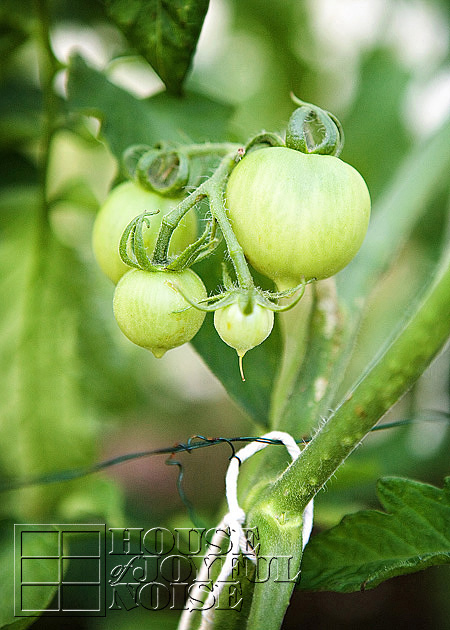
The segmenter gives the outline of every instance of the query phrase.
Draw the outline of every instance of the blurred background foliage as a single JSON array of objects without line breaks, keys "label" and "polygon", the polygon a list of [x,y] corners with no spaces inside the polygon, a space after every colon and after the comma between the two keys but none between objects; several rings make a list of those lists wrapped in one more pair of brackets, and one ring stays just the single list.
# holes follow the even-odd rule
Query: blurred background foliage
[{"label": "blurred background foliage", "polygon": [[[97,138],[98,120],[67,113],[65,125],[53,140],[46,175],[50,207],[51,243],[37,233],[32,210],[38,207],[42,165],[43,99],[39,84],[36,11],[32,1],[3,0],[0,6],[0,288],[0,402],[0,478],[7,482],[186,440],[192,434],[231,436],[256,434],[255,424],[229,400],[224,390],[189,346],[174,350],[160,360],[133,346],[118,333],[111,311],[112,286],[99,274],[90,249],[90,232],[95,213],[119,174],[117,162]],[[289,92],[335,113],[344,125],[346,140],[342,158],[361,171],[376,201],[411,148],[435,131],[450,111],[450,3],[442,0],[285,0],[212,0],[186,87],[233,107],[227,137],[242,140],[262,129],[282,131],[293,108]],[[444,352],[415,387],[390,413],[386,420],[417,419],[413,425],[373,433],[317,499],[316,529],[335,525],[345,513],[377,505],[374,481],[383,474],[408,476],[440,486],[448,470],[449,352]],[[190,522],[176,488],[177,469],[164,466],[164,457],[139,459],[85,479],[2,493],[0,511],[1,522],[107,522],[109,526],[182,526]],[[443,567],[386,583],[370,593],[349,595],[296,593],[283,628],[376,628],[378,624],[443,629],[449,617],[449,571]],[[117,85],[144,99],[164,89],[161,80],[108,20],[101,2],[56,0],[50,3],[52,46],[62,65],[75,51]],[[445,181],[394,268],[372,298],[345,383],[350,384],[425,282],[428,269],[437,256],[448,225]],[[185,465],[184,489],[200,518],[212,526],[223,496],[228,447],[218,446],[179,457]],[[64,627],[133,630],[145,622],[149,628],[175,628],[176,615],[137,610],[100,619],[66,619]],[[54,86],[62,102],[65,98],[65,73],[63,65]],[[42,619],[34,627],[58,627],[57,620]]]}]

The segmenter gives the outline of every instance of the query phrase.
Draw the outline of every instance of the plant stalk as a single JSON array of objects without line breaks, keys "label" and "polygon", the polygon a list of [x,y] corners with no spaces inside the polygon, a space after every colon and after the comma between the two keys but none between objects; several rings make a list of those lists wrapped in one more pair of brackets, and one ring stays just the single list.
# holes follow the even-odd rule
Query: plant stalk
[{"label": "plant stalk", "polygon": [[374,361],[343,402],[316,433],[301,455],[270,488],[270,494],[266,499],[276,513],[301,512],[372,428],[404,393],[413,385],[444,345],[450,333],[450,321],[448,315],[450,300],[450,249],[440,267],[438,274],[419,306],[400,332]]}]

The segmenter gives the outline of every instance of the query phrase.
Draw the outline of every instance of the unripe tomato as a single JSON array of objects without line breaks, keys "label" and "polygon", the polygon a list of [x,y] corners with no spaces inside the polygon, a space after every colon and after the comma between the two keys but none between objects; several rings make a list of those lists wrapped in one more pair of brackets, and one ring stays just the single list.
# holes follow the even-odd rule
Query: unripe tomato
[{"label": "unripe tomato", "polygon": [[221,339],[228,345],[235,349],[241,358],[247,351],[262,343],[268,336],[272,330],[274,321],[274,312],[257,304],[255,304],[251,313],[245,314],[237,302],[214,311],[214,325]]},{"label": "unripe tomato", "polygon": [[132,342],[150,350],[158,358],[163,356],[167,350],[181,345],[191,340],[201,327],[206,313],[197,309],[189,304],[177,289],[177,287],[193,301],[197,302],[206,298],[207,294],[204,284],[197,274],[189,269],[179,272],[155,272],[133,269],[125,274],[119,281],[115,290],[113,302],[114,315],[121,330]]},{"label": "unripe tomato", "polygon": [[[143,212],[161,210],[158,214],[153,215],[150,220],[150,227],[144,227],[143,233],[146,249],[150,255],[155,244],[162,217],[175,207],[181,199],[171,199],[143,189],[133,182],[128,181],[114,188],[108,196],[96,217],[93,230],[93,249],[97,262],[104,273],[115,283],[131,268],[121,260],[118,249],[121,237],[125,229],[132,220]],[[188,213],[176,229],[171,240],[170,253],[180,252],[195,240],[197,229],[195,213]]]},{"label": "unripe tomato", "polygon": [[367,230],[370,213],[370,196],[364,180],[354,168],[335,157],[327,155],[309,155],[284,147],[274,147],[254,151],[245,156],[232,172],[227,186],[226,201],[231,225],[246,256],[255,269],[275,281],[280,288],[289,288],[297,285],[304,279],[322,279],[332,276],[348,264],[359,250]]}]

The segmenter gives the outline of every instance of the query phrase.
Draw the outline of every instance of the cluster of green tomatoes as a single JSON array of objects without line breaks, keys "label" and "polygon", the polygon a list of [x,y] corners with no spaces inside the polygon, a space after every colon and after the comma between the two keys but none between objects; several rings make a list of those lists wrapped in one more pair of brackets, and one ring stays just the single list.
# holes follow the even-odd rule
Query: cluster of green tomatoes
[{"label": "cluster of green tomatoes", "polygon": [[[242,372],[242,358],[246,352],[263,342],[272,330],[275,312],[291,308],[300,298],[307,283],[332,276],[348,264],[359,250],[367,230],[370,212],[370,197],[364,180],[355,169],[338,158],[343,142],[342,127],[333,115],[315,106],[298,101],[299,106],[290,118],[285,140],[273,134],[264,133],[254,138],[244,147],[237,145],[188,145],[174,148],[162,145],[155,148],[140,145],[130,148],[124,159],[129,180],[113,188],[97,216],[93,232],[93,249],[101,269],[116,285],[113,302],[114,314],[120,329],[134,343],[152,351],[157,358],[168,350],[190,341],[202,326],[207,311],[214,311],[214,325],[222,340],[237,351]],[[227,263],[224,267],[224,290],[209,297],[202,279],[190,268],[194,263],[213,254],[222,237],[225,242]],[[220,162],[212,175],[186,195],[192,165],[198,157],[209,153],[220,157]],[[255,285],[248,263],[257,271],[273,281],[278,291],[267,292]],[[206,229],[198,236],[200,203],[206,199],[208,209],[201,219]]]}]

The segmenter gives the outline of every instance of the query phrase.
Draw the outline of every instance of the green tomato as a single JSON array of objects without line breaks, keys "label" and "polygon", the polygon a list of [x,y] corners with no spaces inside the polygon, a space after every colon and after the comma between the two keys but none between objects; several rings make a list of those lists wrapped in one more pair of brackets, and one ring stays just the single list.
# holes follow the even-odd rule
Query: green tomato
[{"label": "green tomato", "polygon": [[[121,259],[118,251],[120,240],[124,230],[131,221],[142,212],[160,210],[158,214],[153,215],[150,220],[150,227],[144,227],[143,233],[146,250],[151,254],[155,244],[162,217],[173,209],[182,200],[163,197],[153,192],[145,190],[133,182],[129,181],[121,184],[112,190],[99,211],[94,224],[92,241],[94,254],[99,265],[103,272],[115,283],[130,269]],[[186,215],[174,232],[171,242],[169,253],[174,254],[183,250],[195,240],[197,232],[196,216],[193,212]]]},{"label": "green tomato", "polygon": [[245,156],[232,172],[227,186],[226,201],[231,224],[248,260],[256,270],[271,278],[281,289],[290,288],[299,284],[302,280],[319,279],[330,277],[346,266],[357,253],[365,237],[370,215],[370,196],[364,180],[354,168],[335,157],[327,155],[309,155],[284,147],[273,147],[255,151]]},{"label": "green tomato", "polygon": [[197,309],[189,304],[178,289],[195,303],[208,297],[205,287],[199,276],[189,269],[179,272],[153,272],[134,269],[125,274],[119,281],[115,290],[113,302],[114,315],[121,330],[133,343],[150,350],[158,358],[163,356],[167,350],[181,345],[191,340],[201,327],[206,313]]},{"label": "green tomato", "polygon": [[249,314],[244,313],[239,303],[234,303],[214,311],[214,325],[221,339],[228,345],[236,350],[239,357],[239,363],[241,372],[242,380],[245,380],[242,368],[242,359],[246,352],[260,344],[268,337],[272,330],[274,322],[274,312],[256,303]]}]

